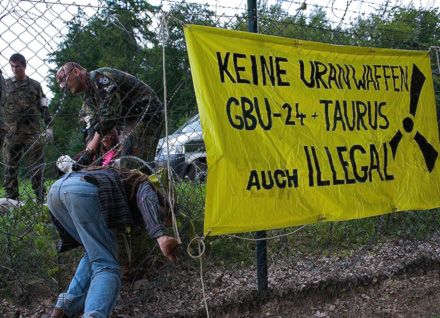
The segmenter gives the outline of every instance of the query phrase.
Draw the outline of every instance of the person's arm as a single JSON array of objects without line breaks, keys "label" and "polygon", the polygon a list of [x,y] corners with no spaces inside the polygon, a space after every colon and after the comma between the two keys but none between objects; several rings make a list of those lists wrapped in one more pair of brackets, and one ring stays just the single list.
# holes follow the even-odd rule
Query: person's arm
[{"label": "person's arm", "polygon": [[93,139],[89,142],[86,148],[86,152],[87,151],[91,153],[96,153],[100,145],[100,143],[102,139],[99,133],[95,132]]},{"label": "person's arm", "polygon": [[168,258],[170,261],[174,262],[178,259],[176,255],[177,251],[176,247],[179,245],[178,241],[174,238],[168,236],[165,224],[165,217],[159,204],[158,198],[149,181],[148,180],[139,185],[137,196],[137,205],[144,219],[148,233],[151,238],[156,239],[159,246],[164,256]]},{"label": "person's arm", "polygon": [[84,141],[87,145],[85,149],[75,156],[73,159],[76,163],[72,166],[73,171],[77,171],[88,166],[92,163],[95,156],[94,152],[97,150],[95,149],[91,153],[91,147],[88,147],[94,138],[96,133],[91,123],[96,118],[95,109],[93,105],[89,104],[88,100],[86,97],[79,112],[78,120],[79,118],[79,124],[83,127],[82,129]]},{"label": "person's arm", "polygon": [[[97,111],[96,106],[91,103],[90,98],[85,97],[82,105],[78,115],[78,119],[79,123],[82,127],[84,140],[86,144],[86,147],[82,154],[86,151],[91,155],[86,157],[89,159],[93,158],[93,154],[95,154],[99,149],[100,137],[97,133],[95,129],[95,125],[98,121],[97,116]],[[87,165],[91,163],[81,160],[84,162],[78,162],[81,164]]]}]

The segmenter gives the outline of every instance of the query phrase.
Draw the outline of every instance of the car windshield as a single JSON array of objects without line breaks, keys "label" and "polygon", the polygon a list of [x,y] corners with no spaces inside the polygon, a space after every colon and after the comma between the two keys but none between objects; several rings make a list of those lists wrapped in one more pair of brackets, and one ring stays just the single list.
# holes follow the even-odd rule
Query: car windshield
[{"label": "car windshield", "polygon": [[197,115],[191,119],[176,131],[175,134],[178,133],[185,133],[202,132],[202,130],[200,122],[199,115]]},{"label": "car windshield", "polygon": [[190,124],[183,128],[182,133],[202,132],[201,125],[199,121],[198,121]]}]

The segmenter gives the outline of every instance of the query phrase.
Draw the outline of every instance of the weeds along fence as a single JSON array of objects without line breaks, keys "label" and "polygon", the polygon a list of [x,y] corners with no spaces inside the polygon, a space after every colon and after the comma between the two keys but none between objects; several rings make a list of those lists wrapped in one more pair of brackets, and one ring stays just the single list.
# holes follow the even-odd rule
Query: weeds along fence
[{"label": "weeds along fence", "polygon": [[[84,128],[77,120],[82,101],[80,96],[67,94],[55,82],[55,71],[67,61],[77,62],[89,70],[105,66],[123,70],[138,77],[153,88],[161,100],[167,99],[168,131],[186,136],[188,144],[170,142],[170,156],[177,157],[174,181],[181,213],[178,219],[179,233],[185,248],[194,237],[203,235],[204,200],[206,192],[206,156],[183,33],[182,23],[206,25],[247,32],[247,10],[245,5],[220,5],[216,2],[204,4],[168,1],[153,3],[130,1],[103,1],[80,4],[64,1],[30,1],[8,0],[0,3],[0,65],[4,78],[13,77],[8,58],[14,53],[22,53],[27,59],[26,74],[40,83],[50,102],[49,109],[53,118],[54,140],[48,140],[41,134],[33,134],[30,142],[17,154],[19,196],[17,205],[3,204],[0,216],[0,297],[31,311],[49,311],[58,293],[66,288],[81,255],[81,251],[56,254],[57,234],[50,221],[47,207],[35,195],[34,189],[49,188],[57,178],[55,163],[59,156],[67,154],[72,157],[84,148]],[[266,232],[269,237],[298,230],[293,234],[268,241],[269,288],[275,293],[256,297],[255,242],[228,237],[208,237],[202,262],[208,309],[213,313],[226,312],[226,305],[258,304],[277,295],[298,292],[324,286],[333,287],[363,283],[401,271],[411,265],[438,264],[440,258],[438,209],[424,211],[408,211],[370,218],[335,223],[329,222]],[[440,37],[440,15],[437,7],[391,6],[391,1],[379,2],[359,0],[323,6],[303,1],[262,1],[257,5],[258,33],[343,45],[419,50],[428,50],[437,45]],[[169,265],[160,256],[154,243],[146,237],[133,236],[121,239],[121,263],[128,268],[121,298],[114,312],[136,313],[138,309],[144,316],[196,316],[205,314],[199,271],[200,260],[193,260],[183,248],[181,263]],[[436,49],[431,49],[432,69],[438,108],[439,68]],[[165,145],[160,142],[152,165],[161,166],[167,151]],[[41,141],[43,152],[37,157],[32,147],[37,140]],[[2,178],[8,165],[4,152],[0,163]],[[191,245],[188,249],[197,255],[197,246]],[[254,238],[254,233],[246,233],[241,238]],[[0,196],[6,197],[3,181]],[[163,303],[162,299],[173,299],[177,301]],[[162,63],[165,58],[165,83]],[[41,132],[49,126],[41,123]],[[164,98],[164,82],[168,92]]]}]

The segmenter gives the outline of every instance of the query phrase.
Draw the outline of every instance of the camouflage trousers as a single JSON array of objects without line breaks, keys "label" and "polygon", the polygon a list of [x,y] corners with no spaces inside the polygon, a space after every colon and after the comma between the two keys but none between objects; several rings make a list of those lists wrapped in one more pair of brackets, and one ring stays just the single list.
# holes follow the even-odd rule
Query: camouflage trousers
[{"label": "camouflage trousers", "polygon": [[[151,165],[154,159],[157,146],[164,123],[164,118],[163,113],[156,113],[148,119],[141,122],[136,126],[137,122],[130,123],[122,130],[122,138],[128,135],[123,144],[121,154],[121,166],[130,169],[138,169],[144,164],[136,159],[132,159],[122,158],[125,156],[134,156],[141,159]],[[151,173],[148,169],[143,169],[143,171]]]},{"label": "camouflage trousers", "polygon": [[41,201],[44,200],[45,190],[44,186],[43,171],[42,167],[39,167],[39,164],[44,162],[44,158],[43,145],[41,140],[35,141],[35,135],[10,134],[6,134],[2,150],[3,160],[5,164],[4,187],[6,198],[14,199],[18,199],[19,193],[18,176],[20,163],[24,157],[26,164],[24,169],[30,176],[32,187],[36,195],[37,200]]}]

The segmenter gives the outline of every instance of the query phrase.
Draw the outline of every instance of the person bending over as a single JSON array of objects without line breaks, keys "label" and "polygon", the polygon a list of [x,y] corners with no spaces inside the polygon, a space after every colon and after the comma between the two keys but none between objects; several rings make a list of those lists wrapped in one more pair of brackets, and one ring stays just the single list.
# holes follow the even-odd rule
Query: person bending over
[{"label": "person bending over", "polygon": [[160,190],[154,187],[146,175],[122,169],[111,167],[106,167],[66,173],[54,183],[49,191],[47,201],[52,221],[60,234],[61,240],[58,250],[63,252],[82,245],[86,249],[67,291],[59,295],[55,308],[50,317],[75,317],[84,311],[83,318],[91,317],[98,318],[109,317],[119,297],[121,285],[121,268],[118,262],[117,247],[117,231],[139,223],[143,219],[150,237],[156,239],[163,255],[173,262],[177,261],[176,254],[178,242],[175,238],[167,236],[165,213],[170,213],[170,206]]}]

